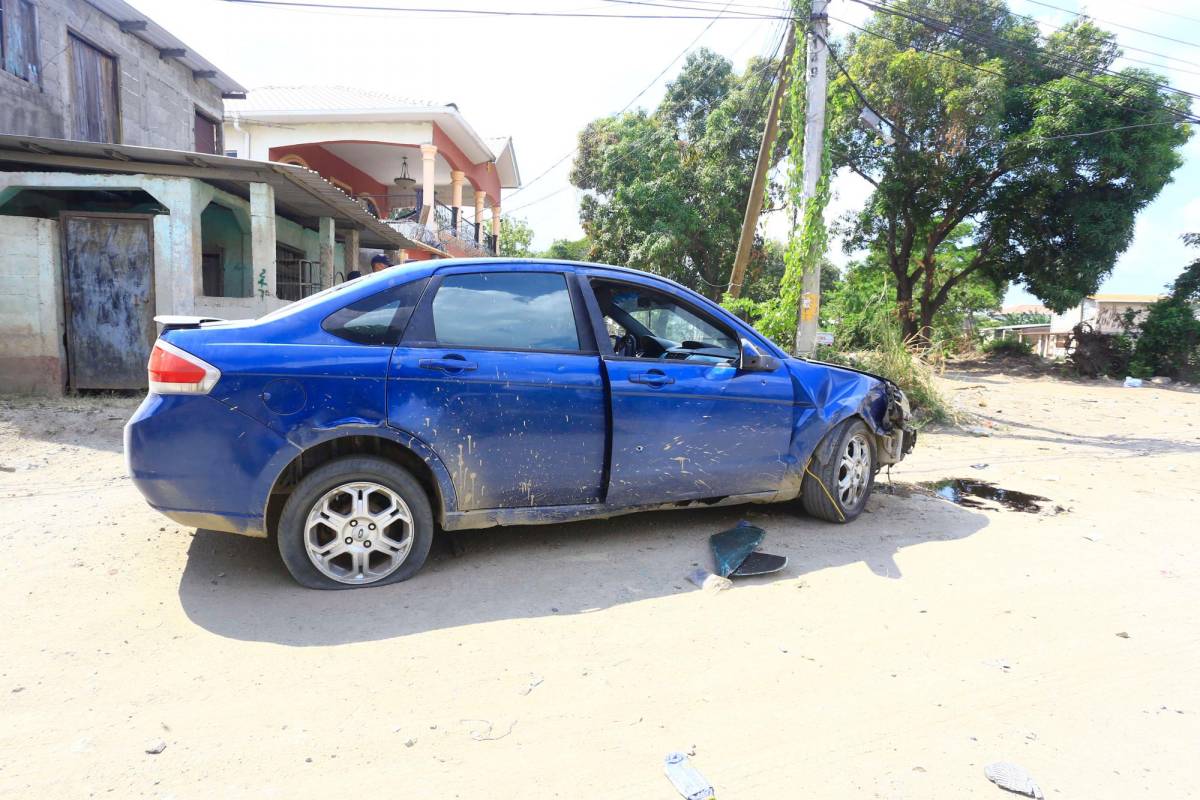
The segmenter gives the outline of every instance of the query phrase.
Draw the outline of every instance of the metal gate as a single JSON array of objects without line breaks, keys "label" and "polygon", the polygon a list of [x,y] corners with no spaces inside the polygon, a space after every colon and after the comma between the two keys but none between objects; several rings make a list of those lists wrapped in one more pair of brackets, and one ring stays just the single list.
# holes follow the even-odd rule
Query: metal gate
[{"label": "metal gate", "polygon": [[146,363],[157,333],[154,318],[152,216],[136,215],[69,213],[61,216],[60,225],[63,253],[64,295],[69,384],[72,389],[134,389],[147,387]]}]

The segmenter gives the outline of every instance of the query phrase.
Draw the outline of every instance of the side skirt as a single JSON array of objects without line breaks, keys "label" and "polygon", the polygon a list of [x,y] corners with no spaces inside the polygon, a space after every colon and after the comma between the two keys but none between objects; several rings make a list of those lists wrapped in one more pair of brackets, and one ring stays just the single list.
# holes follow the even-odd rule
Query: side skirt
[{"label": "side skirt", "polygon": [[490,509],[446,513],[442,515],[442,528],[449,531],[487,528],[496,526],[552,524],[593,519],[603,519],[637,512],[725,506],[752,503],[769,503],[786,501],[798,496],[798,491],[765,492],[615,508],[601,504]]}]

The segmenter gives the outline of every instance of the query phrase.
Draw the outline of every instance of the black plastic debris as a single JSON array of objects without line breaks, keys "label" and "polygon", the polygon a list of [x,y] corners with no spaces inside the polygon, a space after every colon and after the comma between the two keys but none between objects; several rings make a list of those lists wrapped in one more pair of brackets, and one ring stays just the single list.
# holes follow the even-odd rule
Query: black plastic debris
[{"label": "black plastic debris", "polygon": [[777,571],[785,567],[787,563],[787,557],[756,552],[766,535],[765,531],[742,520],[735,527],[710,536],[710,543],[717,574],[723,577],[739,577],[766,574]]},{"label": "black plastic debris", "polygon": [[743,577],[767,574],[781,570],[787,565],[787,557],[778,555],[758,552],[751,552],[736,570],[732,573],[732,577]]},{"label": "black plastic debris", "polygon": [[1043,792],[1027,771],[1018,765],[1008,762],[996,762],[985,767],[984,771],[987,778],[998,786],[1006,790],[1040,800],[1044,797]]}]

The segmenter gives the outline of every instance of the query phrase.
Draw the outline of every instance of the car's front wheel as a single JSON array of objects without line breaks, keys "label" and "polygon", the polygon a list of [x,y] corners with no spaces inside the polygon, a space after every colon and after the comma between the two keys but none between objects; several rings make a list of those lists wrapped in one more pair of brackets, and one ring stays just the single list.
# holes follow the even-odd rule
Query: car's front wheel
[{"label": "car's front wheel", "polygon": [[832,522],[849,522],[862,513],[873,486],[876,469],[875,438],[860,419],[851,419],[828,434],[835,441],[827,462],[822,464],[815,458],[810,461],[802,485],[802,504],[810,515]]},{"label": "car's front wheel", "polygon": [[291,575],[306,588],[337,589],[391,584],[412,577],[426,561],[433,536],[433,520],[428,498],[419,483],[406,470],[387,460],[373,457],[346,457],[324,464],[302,479],[285,504],[279,521],[277,541],[282,558]]}]

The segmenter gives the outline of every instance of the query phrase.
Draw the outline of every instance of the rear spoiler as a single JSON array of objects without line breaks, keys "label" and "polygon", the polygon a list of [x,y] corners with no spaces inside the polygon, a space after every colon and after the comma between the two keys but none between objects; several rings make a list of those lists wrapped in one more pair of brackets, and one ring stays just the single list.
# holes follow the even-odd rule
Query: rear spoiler
[{"label": "rear spoiler", "polygon": [[205,323],[226,321],[220,318],[199,316],[171,315],[160,315],[153,318],[155,322],[162,326],[161,333],[165,333],[172,330],[198,328]]}]

